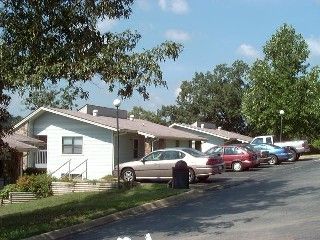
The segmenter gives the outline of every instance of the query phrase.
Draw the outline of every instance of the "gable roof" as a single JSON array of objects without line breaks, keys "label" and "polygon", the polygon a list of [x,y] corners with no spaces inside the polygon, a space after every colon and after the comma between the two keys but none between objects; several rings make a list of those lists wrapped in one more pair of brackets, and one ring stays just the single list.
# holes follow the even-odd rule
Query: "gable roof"
[{"label": "gable roof", "polygon": [[175,123],[169,126],[171,128],[178,127],[187,129],[192,130],[197,132],[206,134],[218,137],[224,139],[228,140],[231,139],[236,139],[240,141],[246,142],[250,142],[252,139],[251,137],[228,131],[221,129],[216,129],[202,128],[186,124],[179,124]]},{"label": "gable roof", "polygon": [[[155,138],[175,139],[190,140],[206,140],[206,139],[195,134],[190,133],[180,130],[171,128],[145,120],[137,119],[132,120],[119,118],[119,130],[123,132],[128,132],[137,133],[146,137]],[[76,120],[107,129],[113,131],[117,130],[116,122],[116,118],[111,117],[99,116],[95,116],[88,114],[76,111],[46,107],[42,107],[37,110],[29,115],[14,127],[16,129],[18,128],[28,121],[36,118],[44,112],[48,112],[59,115]]]}]

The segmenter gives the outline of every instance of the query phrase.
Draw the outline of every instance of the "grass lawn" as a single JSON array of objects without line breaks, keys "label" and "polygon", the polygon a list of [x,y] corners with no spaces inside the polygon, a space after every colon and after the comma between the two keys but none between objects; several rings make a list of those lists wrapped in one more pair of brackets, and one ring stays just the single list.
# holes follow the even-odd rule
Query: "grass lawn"
[{"label": "grass lawn", "polygon": [[150,201],[160,199],[183,192],[184,190],[180,190],[167,188],[166,184],[144,184],[129,190],[113,190],[101,193],[78,193],[68,194],[61,196],[54,196],[21,204],[14,204],[3,207],[0,207],[0,239],[19,239],[28,237],[53,230],[58,229],[80,223],[82,223],[119,211],[141,205]]}]

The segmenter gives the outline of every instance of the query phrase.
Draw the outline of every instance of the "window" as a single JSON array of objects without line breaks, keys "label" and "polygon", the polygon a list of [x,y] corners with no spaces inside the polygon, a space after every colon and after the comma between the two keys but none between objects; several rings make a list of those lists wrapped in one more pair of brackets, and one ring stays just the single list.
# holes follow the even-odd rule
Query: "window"
[{"label": "window", "polygon": [[262,144],[263,142],[263,138],[257,138],[251,143],[254,144]]},{"label": "window", "polygon": [[267,137],[266,139],[266,143],[271,144],[272,144],[272,140],[271,137]]},{"label": "window", "polygon": [[226,155],[236,155],[237,153],[237,149],[234,147],[226,147],[224,153]]},{"label": "window", "polygon": [[83,137],[62,137],[62,153],[65,154],[82,154]]},{"label": "window", "polygon": [[185,156],[182,152],[176,151],[164,151],[161,156],[161,159],[164,160],[172,160],[181,159]]},{"label": "window", "polygon": [[180,147],[180,141],[178,140],[176,140],[175,146],[178,147]]},{"label": "window", "polygon": [[161,154],[162,156],[162,151],[155,151],[157,152],[152,152],[152,153],[145,157],[144,158],[143,160],[146,161],[156,161],[160,160]]},{"label": "window", "polygon": [[134,139],[133,142],[133,158],[138,158],[139,154],[139,143],[138,139]]}]

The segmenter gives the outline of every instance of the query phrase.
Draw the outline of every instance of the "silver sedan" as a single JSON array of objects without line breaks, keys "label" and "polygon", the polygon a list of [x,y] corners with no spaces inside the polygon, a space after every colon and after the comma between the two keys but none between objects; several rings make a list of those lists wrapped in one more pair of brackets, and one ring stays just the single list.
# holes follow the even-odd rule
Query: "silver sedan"
[{"label": "silver sedan", "polygon": [[[220,156],[208,156],[201,152],[191,148],[168,148],[166,149],[156,150],[141,159],[137,161],[133,161],[120,164],[120,170],[121,178],[125,181],[132,181],[142,179],[172,179],[172,169],[179,160],[183,160],[187,163],[189,170],[189,183],[195,182],[196,178],[203,180],[208,178],[211,175],[224,172],[225,170],[225,164],[223,160]],[[117,176],[117,167],[113,172],[113,176]]]}]

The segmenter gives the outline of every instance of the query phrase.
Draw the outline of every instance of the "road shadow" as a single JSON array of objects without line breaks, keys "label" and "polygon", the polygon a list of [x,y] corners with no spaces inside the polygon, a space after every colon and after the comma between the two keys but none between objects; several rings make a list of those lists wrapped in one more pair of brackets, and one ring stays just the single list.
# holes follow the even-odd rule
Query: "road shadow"
[{"label": "road shadow", "polygon": [[[286,190],[287,180],[265,180],[259,181],[249,180],[251,181],[237,186],[209,192],[197,199],[179,203],[179,205],[172,207],[158,210],[153,213],[132,217],[128,219],[113,223],[100,228],[96,228],[91,231],[79,234],[69,239],[84,239],[89,236],[92,239],[115,239],[119,236],[129,236],[133,239],[143,238],[146,233],[150,233],[157,232],[172,238],[176,236],[179,237],[186,235],[190,238],[193,234],[197,233],[195,237],[200,234],[204,236],[209,230],[217,235],[221,235],[228,229],[234,228],[235,224],[252,222],[259,217],[243,217],[249,212],[256,211],[255,216],[259,216],[263,215],[264,211],[276,206],[279,207],[287,205],[287,199],[301,195],[307,195],[318,189],[312,186]],[[235,217],[229,221],[224,220],[226,215],[231,215]],[[220,181],[228,181],[228,178],[221,178]]]}]

